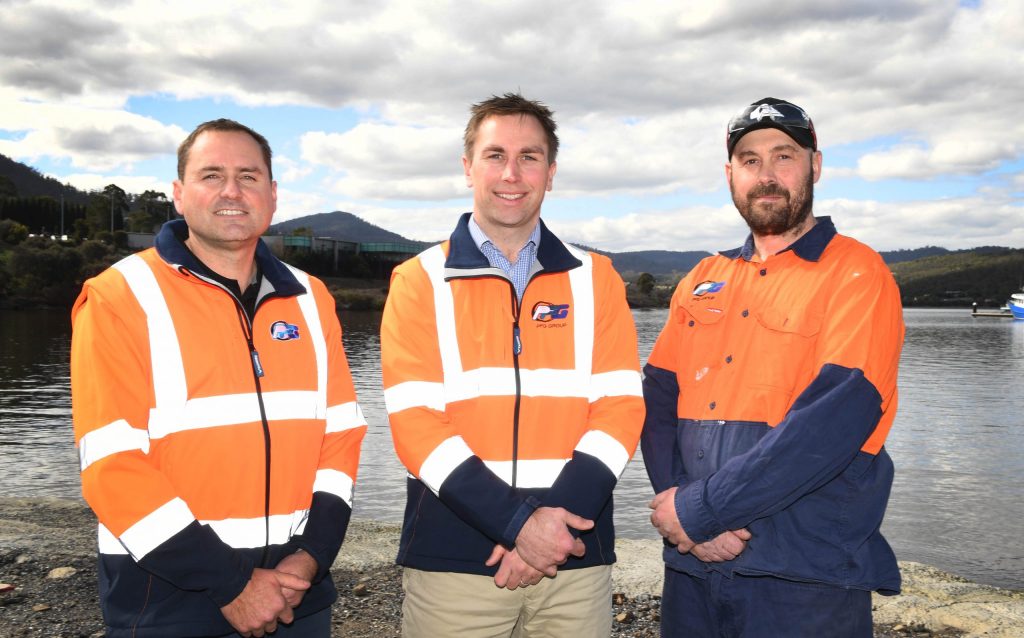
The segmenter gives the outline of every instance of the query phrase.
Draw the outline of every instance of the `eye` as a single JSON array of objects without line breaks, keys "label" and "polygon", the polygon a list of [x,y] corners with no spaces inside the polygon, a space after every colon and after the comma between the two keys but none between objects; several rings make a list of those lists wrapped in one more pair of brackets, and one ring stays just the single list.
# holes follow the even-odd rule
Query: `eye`
[{"label": "eye", "polygon": [[500,153],[491,153],[485,156],[485,159],[492,160],[500,160],[504,158],[504,155]]}]

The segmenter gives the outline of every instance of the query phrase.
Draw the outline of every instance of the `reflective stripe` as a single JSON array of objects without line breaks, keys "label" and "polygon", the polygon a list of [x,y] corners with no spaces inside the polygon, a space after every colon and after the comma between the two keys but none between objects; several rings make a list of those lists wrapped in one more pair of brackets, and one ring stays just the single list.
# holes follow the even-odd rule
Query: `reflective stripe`
[{"label": "reflective stripe", "polygon": [[588,400],[592,403],[604,397],[633,396],[642,397],[642,378],[639,371],[634,370],[621,370],[597,374],[591,376],[591,393]]},{"label": "reflective stripe", "polygon": [[[527,460],[519,459],[516,464],[516,488],[548,488],[553,484],[569,459],[555,459]],[[512,475],[513,461],[484,461],[486,466],[507,484],[512,485]]]},{"label": "reflective stripe", "polygon": [[[287,543],[292,536],[302,533],[308,518],[308,509],[301,509],[289,514],[272,515],[268,518],[261,517],[251,518],[235,518],[219,520],[202,520],[201,523],[210,526],[222,541],[233,548],[250,548],[263,547],[266,542],[271,545]],[[269,519],[269,542],[267,538],[267,523]]]},{"label": "reflective stripe", "polygon": [[81,470],[83,471],[92,464],[111,455],[121,452],[138,450],[148,455],[149,447],[149,439],[146,431],[131,427],[126,420],[120,419],[88,433],[81,438],[78,444],[78,448]]},{"label": "reflective stripe", "polygon": [[367,425],[367,422],[357,402],[354,401],[327,408],[327,415],[326,434],[336,433]]},{"label": "reflective stripe", "polygon": [[324,418],[327,410],[327,372],[328,362],[326,341],[316,302],[308,275],[304,272],[286,264],[288,268],[296,278],[306,289],[306,294],[297,295],[296,299],[305,320],[314,349],[316,361],[318,405],[318,418]]},{"label": "reflective stripe", "polygon": [[[593,277],[593,261],[590,254],[573,246],[565,244],[570,253],[582,262],[582,266],[573,269],[568,272],[572,297],[574,317],[573,324],[575,351],[575,359],[572,365],[573,370],[579,375],[577,382],[581,388],[589,387],[593,370],[593,360],[595,316]],[[589,396],[589,391],[582,395]]]},{"label": "reflective stripe", "polygon": [[398,384],[384,390],[385,403],[388,414],[393,414],[414,407],[423,407],[441,411],[445,410],[444,391],[443,383],[412,381]]},{"label": "reflective stripe", "polygon": [[[200,523],[207,525],[228,545],[235,548],[247,548],[262,547],[266,539],[267,530],[265,517],[244,519],[233,519],[202,521]],[[308,519],[308,509],[301,509],[289,514],[270,516],[270,544],[282,544],[288,542],[292,536],[302,533]],[[129,552],[121,541],[102,524],[98,524],[98,553],[110,555],[127,555]],[[144,555],[191,523],[194,518],[188,512],[188,520],[171,533],[158,540],[152,535],[153,544],[141,554],[136,554],[137,547],[131,553],[132,558],[139,561]],[[139,526],[141,521],[123,535],[122,539]],[[154,514],[150,514],[144,521],[148,521]],[[132,539],[133,548],[136,541]],[[165,507],[175,502],[171,501]]]},{"label": "reflective stripe", "polygon": [[354,482],[352,478],[345,473],[337,470],[326,469],[322,469],[317,471],[315,480],[313,486],[313,492],[323,492],[335,495],[341,498],[351,507],[353,498]]},{"label": "reflective stripe", "polygon": [[155,401],[155,408],[151,410],[148,427],[150,433],[167,431],[180,421],[187,397],[187,389],[183,363],[177,336],[168,306],[153,272],[141,257],[133,254],[112,266],[121,273],[146,315]]},{"label": "reflective stripe", "polygon": [[169,501],[141,519],[125,531],[120,537],[120,541],[128,550],[134,560],[138,561],[155,548],[172,537],[186,527],[193,521],[194,517],[184,500],[176,497]]},{"label": "reflective stripe", "polygon": [[620,442],[606,432],[595,430],[591,430],[584,434],[575,449],[595,457],[605,464],[616,478],[620,477],[629,460],[629,453]]},{"label": "reflective stripe", "polygon": [[445,389],[445,403],[452,402],[446,397],[450,380],[458,378],[463,372],[459,350],[455,319],[454,300],[450,285],[444,281],[444,264],[446,257],[441,245],[436,245],[420,255],[421,262],[431,282],[434,299],[437,334]]},{"label": "reflective stripe", "polygon": [[[150,437],[157,439],[182,431],[255,422],[261,422],[258,394],[246,393],[191,399],[187,401],[178,420],[172,423],[157,421],[155,426],[151,411]],[[279,391],[262,393],[267,420],[322,419],[326,415],[320,414],[319,397],[315,391]]]},{"label": "reflective stripe", "polygon": [[444,481],[458,465],[474,455],[473,451],[467,445],[461,436],[453,436],[444,441],[433,450],[421,466],[419,472],[420,478],[436,495]]}]

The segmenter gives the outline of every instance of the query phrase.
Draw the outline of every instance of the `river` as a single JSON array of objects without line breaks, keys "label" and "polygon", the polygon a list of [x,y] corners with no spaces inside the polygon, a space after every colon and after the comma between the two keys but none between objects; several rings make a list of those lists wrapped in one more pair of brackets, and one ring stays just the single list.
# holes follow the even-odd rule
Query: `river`
[{"label": "river", "polygon": [[[967,310],[906,309],[907,331],[900,372],[900,408],[886,447],[896,464],[896,477],[883,529],[900,559],[927,563],[981,583],[1024,590],[1024,535],[1019,533],[1024,507],[1024,321],[972,318]],[[7,496],[41,496],[78,497],[80,488],[71,428],[68,360],[70,327],[67,313],[52,311],[3,311],[0,315],[0,494]],[[348,313],[342,317],[347,351],[359,399],[370,425],[362,452],[354,516],[396,522],[403,516],[405,472],[394,455],[384,409],[379,367],[379,313]],[[616,524],[620,535],[632,538],[657,538],[648,525],[646,503],[652,495],[638,451],[616,489]],[[646,360],[666,316],[666,310],[635,310],[641,359]]]}]

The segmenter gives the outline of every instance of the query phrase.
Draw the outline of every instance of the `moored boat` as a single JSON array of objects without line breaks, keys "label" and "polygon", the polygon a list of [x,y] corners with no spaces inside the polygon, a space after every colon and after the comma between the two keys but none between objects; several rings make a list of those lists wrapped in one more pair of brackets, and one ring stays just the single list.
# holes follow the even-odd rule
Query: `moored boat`
[{"label": "moored boat", "polygon": [[1024,291],[1012,294],[1006,305],[1015,319],[1024,320]]}]

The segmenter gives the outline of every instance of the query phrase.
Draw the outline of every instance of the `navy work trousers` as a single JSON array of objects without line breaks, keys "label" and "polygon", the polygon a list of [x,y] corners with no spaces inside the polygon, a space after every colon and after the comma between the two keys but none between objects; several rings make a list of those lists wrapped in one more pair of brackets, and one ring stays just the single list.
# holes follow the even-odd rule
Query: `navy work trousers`
[{"label": "navy work trousers", "polygon": [[798,582],[769,577],[753,577],[736,574],[731,577],[712,571],[705,580],[666,567],[661,612],[661,638],[775,638],[798,637],[871,638],[873,634],[871,611],[871,592],[811,583]]}]

